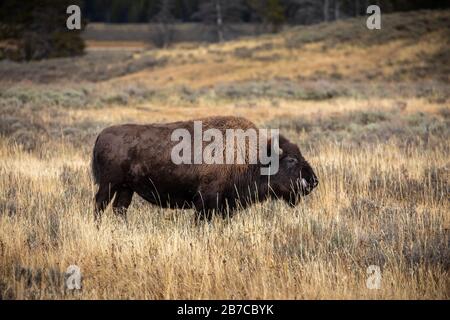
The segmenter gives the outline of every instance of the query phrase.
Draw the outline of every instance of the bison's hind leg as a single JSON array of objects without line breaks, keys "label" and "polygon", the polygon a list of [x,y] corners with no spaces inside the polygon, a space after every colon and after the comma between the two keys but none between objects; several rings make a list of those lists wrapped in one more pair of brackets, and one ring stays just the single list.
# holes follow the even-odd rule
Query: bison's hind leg
[{"label": "bison's hind leg", "polygon": [[110,202],[113,197],[116,190],[109,184],[100,184],[98,190],[96,194],[95,199],[94,218],[97,223],[100,221],[102,213],[106,208]]},{"label": "bison's hind leg", "polygon": [[113,209],[114,213],[121,216],[125,219],[126,217],[126,212],[128,208],[131,203],[133,195],[133,190],[127,187],[121,187],[117,189],[115,198],[113,202]]}]

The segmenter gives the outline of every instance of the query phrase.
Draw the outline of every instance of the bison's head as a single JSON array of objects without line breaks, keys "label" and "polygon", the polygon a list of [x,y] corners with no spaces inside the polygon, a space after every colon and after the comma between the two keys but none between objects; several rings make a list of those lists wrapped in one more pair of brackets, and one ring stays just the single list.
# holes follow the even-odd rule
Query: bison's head
[{"label": "bison's head", "polygon": [[282,198],[292,205],[296,205],[301,196],[308,195],[318,184],[318,179],[309,163],[304,159],[297,145],[292,143],[284,137],[280,135],[279,140],[279,169],[277,173],[270,177],[270,185],[273,193],[277,198]]}]

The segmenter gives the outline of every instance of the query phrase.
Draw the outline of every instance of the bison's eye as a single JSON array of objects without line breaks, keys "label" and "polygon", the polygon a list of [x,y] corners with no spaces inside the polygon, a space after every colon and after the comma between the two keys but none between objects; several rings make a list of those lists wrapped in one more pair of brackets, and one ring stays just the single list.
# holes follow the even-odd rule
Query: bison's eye
[{"label": "bison's eye", "polygon": [[285,163],[286,163],[288,167],[292,167],[296,165],[298,162],[299,161],[295,158],[293,157],[289,157],[289,156],[285,158]]}]

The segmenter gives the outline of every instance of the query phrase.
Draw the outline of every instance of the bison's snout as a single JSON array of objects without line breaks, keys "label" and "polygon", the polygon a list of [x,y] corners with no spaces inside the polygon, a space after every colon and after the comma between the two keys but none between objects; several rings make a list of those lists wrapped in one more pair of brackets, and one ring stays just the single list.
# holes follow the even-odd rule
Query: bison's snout
[{"label": "bison's snout", "polygon": [[302,195],[308,195],[313,189],[317,187],[319,181],[318,180],[315,176],[310,179],[308,179],[308,180],[304,178],[300,179],[300,183],[299,183]]},{"label": "bison's snout", "polygon": [[311,181],[310,184],[312,188],[316,188],[319,182],[316,176],[314,176]]}]

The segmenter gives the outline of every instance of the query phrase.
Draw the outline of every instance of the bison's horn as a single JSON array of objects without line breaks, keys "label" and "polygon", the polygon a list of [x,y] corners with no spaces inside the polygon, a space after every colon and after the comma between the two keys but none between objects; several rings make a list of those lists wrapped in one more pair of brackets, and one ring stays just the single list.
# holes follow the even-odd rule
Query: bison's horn
[{"label": "bison's horn", "polygon": [[283,154],[283,150],[279,147],[279,145],[278,141],[272,141],[272,139],[268,139],[268,148],[273,150],[275,153],[276,154],[281,155]]},{"label": "bison's horn", "polygon": [[275,147],[275,151],[278,155],[282,155],[283,153],[283,149],[282,149],[278,146]]}]

